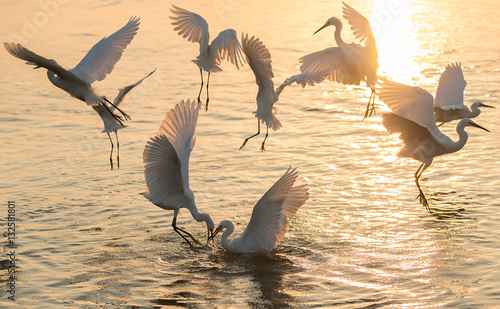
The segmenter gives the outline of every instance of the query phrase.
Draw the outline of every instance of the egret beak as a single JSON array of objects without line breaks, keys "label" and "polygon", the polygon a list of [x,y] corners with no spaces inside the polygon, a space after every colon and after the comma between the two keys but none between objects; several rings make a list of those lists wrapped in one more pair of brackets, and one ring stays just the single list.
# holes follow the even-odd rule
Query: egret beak
[{"label": "egret beak", "polygon": [[221,228],[222,227],[218,227],[212,232],[213,233],[209,236],[208,241],[212,240],[213,242],[214,237],[220,232]]},{"label": "egret beak", "polygon": [[209,229],[208,232],[207,240],[207,244],[209,243],[212,238],[213,241],[213,237],[211,237],[213,233],[213,229]]},{"label": "egret beak", "polygon": [[481,105],[479,106],[484,107],[490,108],[494,108],[496,107],[492,106],[481,103]]},{"label": "egret beak", "polygon": [[330,25],[328,22],[323,25],[323,26],[313,33],[313,35],[317,33],[323,29]]},{"label": "egret beak", "polygon": [[477,123],[471,123],[471,126],[473,126],[481,129],[491,133],[489,130],[481,126],[476,124]]}]

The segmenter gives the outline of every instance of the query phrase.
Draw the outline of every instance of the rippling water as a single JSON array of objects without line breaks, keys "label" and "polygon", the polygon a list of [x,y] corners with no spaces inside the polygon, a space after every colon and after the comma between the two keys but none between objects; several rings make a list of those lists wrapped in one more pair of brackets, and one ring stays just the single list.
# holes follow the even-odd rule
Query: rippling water
[{"label": "rippling water", "polygon": [[[426,307],[485,308],[500,304],[499,245],[499,139],[498,110],[485,110],[476,121],[493,132],[471,129],[468,143],[460,152],[436,159],[420,181],[436,214],[429,214],[418,204],[413,176],[419,162],[396,158],[400,139],[386,133],[381,124],[381,106],[374,118],[361,122],[369,92],[364,87],[348,87],[328,82],[303,89],[296,85],[287,88],[277,104],[282,130],[270,133],[264,153],[258,151],[263,136],[250,141],[242,152],[237,150],[243,140],[256,131],[254,77],[248,66],[240,70],[224,62],[224,72],[211,75],[210,111],[199,115],[196,146],[191,156],[191,183],[199,209],[210,213],[215,222],[228,218],[236,223],[237,232],[243,231],[255,202],[293,163],[310,189],[310,199],[292,220],[289,232],[281,245],[267,256],[228,254],[218,246],[189,249],[171,229],[172,214],[156,207],[139,195],[145,188],[141,155],[147,139],[155,134],[164,115],[180,100],[197,97],[200,73],[192,61],[199,47],[176,35],[168,19],[171,2],[160,1],[2,1],[2,41],[21,41],[26,47],[71,69],[95,42],[121,27],[133,14],[142,17],[140,30],[111,75],[98,85],[100,92],[112,98],[119,88],[134,82],[158,66],[157,72],[127,97],[123,107],[134,118],[121,133],[121,169],[109,170],[109,142],[94,111],[50,84],[43,69],[34,70],[2,51],[0,84],[2,164],[1,229],[6,230],[7,200],[15,201],[17,226],[17,261],[16,302],[9,301],[7,270],[1,272],[0,305],[24,308],[108,308],[126,306],[155,307],[255,307],[421,308]],[[448,62],[461,61],[468,84],[465,96],[468,105],[477,99],[497,107],[500,86],[500,24],[497,20],[497,0],[470,1],[376,0],[348,2],[371,20],[380,54],[380,74],[435,92],[439,76]],[[229,27],[259,37],[271,51],[276,85],[298,71],[298,57],[333,45],[333,28],[312,35],[330,16],[340,16],[341,1],[176,1],[178,6],[200,13],[207,19],[212,36]],[[180,211],[179,224],[203,239],[206,228],[192,220],[186,211]],[[456,140],[453,123],[441,128]],[[343,38],[351,42],[352,34],[345,28]]]}]

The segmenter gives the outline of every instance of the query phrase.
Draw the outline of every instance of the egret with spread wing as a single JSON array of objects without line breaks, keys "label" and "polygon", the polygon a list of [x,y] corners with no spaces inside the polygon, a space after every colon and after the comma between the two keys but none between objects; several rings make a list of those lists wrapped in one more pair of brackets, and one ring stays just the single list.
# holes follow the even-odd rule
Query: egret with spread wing
[{"label": "egret with spread wing", "polygon": [[197,222],[205,221],[208,233],[207,242],[214,228],[214,223],[208,214],[199,212],[196,206],[193,193],[189,186],[189,158],[196,141],[194,136],[199,110],[199,104],[189,101],[182,101],[178,104],[167,114],[160,127],[158,134],[147,142],[143,154],[144,170],[146,183],[148,190],[142,194],[151,202],[162,209],[174,211],[172,225],[173,229],[191,246],[189,238],[195,242],[200,243],[190,233],[176,225],[177,218],[180,208],[187,208]]},{"label": "egret with spread wing", "polygon": [[475,102],[472,104],[470,109],[464,105],[464,90],[467,84],[464,78],[462,69],[460,63],[453,63],[448,65],[440,77],[434,104],[435,122],[441,122],[438,126],[451,121],[464,118],[473,118],[478,116],[481,112],[480,107],[494,108],[493,106],[487,105],[480,102]]},{"label": "egret with spread wing", "polygon": [[[343,16],[349,23],[356,39],[360,40],[364,45],[353,43],[349,44],[343,41],[341,37],[342,23],[338,18],[332,17],[321,27],[314,34],[329,26],[335,26],[335,30],[334,37],[338,47],[331,47],[305,56],[299,59],[301,74],[311,77],[306,80],[309,85],[320,82],[325,79],[336,82],[348,85],[359,85],[361,81],[365,81],[367,86],[371,88],[371,93],[363,120],[369,117],[375,110],[375,86],[377,82],[378,54],[374,37],[367,19],[353,8],[343,2]],[[307,82],[302,81],[298,81],[304,88]]]},{"label": "egret with spread wing", "polygon": [[422,174],[431,164],[435,157],[456,152],[463,148],[467,141],[468,135],[463,128],[470,126],[476,127],[489,132],[488,130],[478,125],[468,118],[463,119],[457,124],[456,131],[459,136],[459,140],[455,142],[439,130],[434,120],[433,103],[433,98],[431,94],[425,90],[419,87],[414,87],[383,79],[379,93],[379,99],[387,105],[393,113],[383,114],[383,125],[390,134],[399,133],[404,143],[404,147],[398,153],[398,157],[408,157],[422,162],[415,174],[415,181],[420,193],[417,197],[422,205],[430,212],[429,204],[420,186],[419,181]]},{"label": "egret with spread wing", "polygon": [[[126,25],[108,37],[105,37],[92,47],[82,60],[72,70],[67,70],[62,67],[53,59],[47,59],[29,50],[18,43],[3,43],[9,53],[16,57],[26,61],[26,64],[35,65],[35,69],[42,67],[46,68],[48,79],[57,87],[67,92],[72,96],[92,106],[102,105],[119,123],[123,125],[120,116],[114,114],[107,105],[113,106],[113,103],[107,100],[105,96],[98,95],[92,85],[94,82],[103,80],[107,75],[111,73],[115,65],[121,57],[125,49],[130,43],[136,34],[139,28],[140,18],[132,17]],[[115,106],[115,107],[126,119],[130,119],[129,115],[124,112]]]},{"label": "egret with spread wing", "polygon": [[248,141],[248,140],[260,134],[260,123],[266,124],[266,134],[261,146],[261,151],[265,151],[265,142],[268,136],[268,132],[269,128],[275,131],[280,129],[282,126],[280,122],[275,116],[277,109],[274,105],[278,100],[280,94],[283,90],[285,86],[290,84],[284,83],[275,90],[272,78],[274,77],[271,62],[271,54],[265,45],[257,38],[253,37],[249,38],[247,34],[242,35],[242,48],[247,58],[247,62],[254,73],[258,87],[258,91],[256,99],[257,103],[257,110],[254,114],[258,121],[258,132],[250,137],[246,138],[240,148],[241,151]]},{"label": "egret with spread wing", "polygon": [[119,158],[119,144],[117,132],[118,130],[126,127],[125,125],[116,119],[114,112],[115,106],[118,107],[123,101],[126,95],[134,88],[140,84],[147,78],[155,72],[156,68],[146,76],[135,83],[120,89],[118,95],[114,100],[112,105],[108,109],[101,104],[100,105],[92,106],[94,110],[98,113],[102,120],[104,125],[104,130],[100,133],[107,133],[109,139],[111,144],[110,163],[112,170],[113,168],[113,162],[112,157],[114,146],[113,142],[110,135],[110,132],[115,132],[117,147],[117,164],[118,168],[120,167]]},{"label": "egret with spread wing", "polygon": [[309,195],[307,185],[293,186],[298,176],[296,168],[290,167],[286,172],[261,198],[255,205],[249,222],[243,233],[238,237],[229,242],[228,238],[234,231],[234,227],[233,223],[227,220],[221,221],[212,235],[211,239],[220,231],[225,230],[222,234],[221,240],[223,248],[229,252],[240,253],[248,253],[272,250],[282,241],[286,233],[288,225],[288,220],[307,200]]},{"label": "egret with spread wing", "polygon": [[223,30],[209,45],[209,34],[208,25],[205,19],[199,15],[173,5],[171,11],[175,16],[169,17],[175,21],[171,23],[175,26],[174,30],[181,36],[188,39],[191,42],[200,44],[200,53],[193,62],[200,68],[201,84],[198,96],[198,102],[201,102],[200,98],[204,83],[203,80],[203,70],[208,72],[207,83],[206,87],[207,93],[207,97],[205,109],[208,110],[209,97],[208,92],[210,74],[218,72],[223,70],[219,66],[222,60],[228,60],[238,68],[243,64],[243,58],[242,49],[236,35],[236,31],[232,29]]}]

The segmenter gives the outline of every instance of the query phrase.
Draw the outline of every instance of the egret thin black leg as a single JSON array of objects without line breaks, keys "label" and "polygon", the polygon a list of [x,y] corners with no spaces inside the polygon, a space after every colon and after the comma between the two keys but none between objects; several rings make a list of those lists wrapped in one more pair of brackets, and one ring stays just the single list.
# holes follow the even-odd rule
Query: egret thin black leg
[{"label": "egret thin black leg", "polygon": [[248,141],[250,139],[260,134],[260,120],[258,119],[257,118],[258,122],[258,132],[255,134],[245,139],[243,143],[240,147],[239,150],[242,150]]},{"label": "egret thin black leg", "polygon": [[206,101],[205,110],[208,111],[209,97],[209,89],[208,91],[209,85],[210,73],[209,71],[207,79],[207,83],[206,87],[207,97]]},{"label": "egret thin black leg", "polygon": [[417,187],[419,191],[419,196],[418,194],[417,199],[419,199],[420,204],[422,204],[426,210],[432,213],[432,211],[431,211],[427,200],[419,184],[419,179],[421,176],[421,175],[425,169],[424,167],[425,163],[422,163],[415,173],[415,180]]},{"label": "egret thin black leg", "polygon": [[104,97],[104,100],[110,104],[110,105],[114,107],[123,115],[126,120],[130,120],[131,118],[130,116],[118,107],[108,100],[108,99]]},{"label": "egret thin black leg", "polygon": [[111,171],[112,169],[113,171],[113,163],[112,156],[114,145],[110,136],[109,132],[107,132],[107,134],[111,144],[110,160]]},{"label": "egret thin black leg", "polygon": [[[116,130],[115,133],[117,144],[117,166],[119,170],[120,167],[119,152],[119,142],[117,132]],[[109,136],[109,133],[108,134]]]},{"label": "egret thin black leg", "polygon": [[100,104],[103,105],[110,114],[123,126],[124,126],[123,121],[122,123],[121,118],[120,116],[113,113],[106,104],[102,103]]},{"label": "egret thin black leg", "polygon": [[261,146],[261,152],[265,151],[265,142],[268,136],[268,131],[269,129],[266,125],[266,134]]},{"label": "egret thin black leg", "polygon": [[200,70],[201,84],[198,96],[198,103],[202,103],[201,102],[200,98],[204,83],[203,80],[202,70],[200,67]]}]

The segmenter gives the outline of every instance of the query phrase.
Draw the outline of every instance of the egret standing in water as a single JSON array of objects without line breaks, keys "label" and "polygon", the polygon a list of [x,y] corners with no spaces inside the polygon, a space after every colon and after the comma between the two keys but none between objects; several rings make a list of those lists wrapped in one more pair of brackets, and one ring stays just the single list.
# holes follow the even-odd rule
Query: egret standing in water
[{"label": "egret standing in water", "polygon": [[448,65],[440,77],[435,100],[434,110],[436,122],[441,122],[439,126],[447,122],[464,118],[473,118],[478,116],[481,112],[480,107],[495,108],[480,102],[476,102],[472,104],[471,109],[464,105],[464,90],[467,84],[464,78],[462,69],[460,63],[453,63]]},{"label": "egret standing in water", "polygon": [[[117,167],[120,168],[119,157],[119,142],[117,132],[118,130],[127,127],[117,120],[114,114],[114,109],[120,105],[123,101],[128,92],[137,86],[142,83],[143,80],[147,78],[154,73],[156,69],[140,80],[135,83],[125,87],[119,90],[117,97],[113,100],[113,105],[106,109],[102,104],[96,106],[92,106],[94,110],[98,113],[102,120],[104,125],[104,130],[100,133],[107,133],[109,139],[111,144],[110,163],[112,170],[113,168],[113,162],[112,157],[114,146],[113,142],[110,135],[110,132],[115,132],[117,147]],[[108,113],[108,109],[112,112]]]},{"label": "egret standing in water", "polygon": [[[67,92],[72,96],[87,103],[87,105],[94,106],[102,105],[122,126],[122,118],[111,111],[107,104],[113,105],[105,96],[98,95],[92,85],[94,82],[103,80],[107,75],[111,73],[115,65],[121,57],[125,49],[130,43],[139,29],[140,19],[136,17],[132,17],[126,25],[108,37],[105,37],[92,47],[82,60],[72,70],[67,70],[62,67],[53,59],[47,59],[29,50],[18,43],[3,43],[9,53],[16,57],[26,61],[26,64],[35,65],[35,69],[42,67],[47,69],[47,75],[50,81],[57,87]],[[125,113],[120,109],[114,106],[126,119],[130,119],[129,115]]]},{"label": "egret standing in water", "polygon": [[489,132],[488,130],[478,125],[468,118],[463,119],[457,124],[456,131],[459,136],[459,140],[455,142],[441,132],[438,128],[434,119],[433,104],[433,98],[431,94],[422,88],[409,86],[384,79],[379,92],[379,97],[382,102],[386,103],[393,113],[383,114],[383,125],[390,134],[399,133],[404,143],[404,147],[398,153],[398,157],[408,157],[422,162],[415,174],[415,181],[420,193],[417,197],[422,205],[430,212],[429,204],[420,186],[419,181],[422,174],[431,164],[435,157],[456,152],[463,148],[467,141],[469,135],[465,132],[464,128],[468,126],[476,127]]},{"label": "egret standing in water", "polygon": [[280,94],[286,85],[285,83],[275,90],[272,78],[274,77],[271,62],[271,54],[262,41],[254,37],[249,38],[248,34],[242,35],[242,48],[247,58],[247,62],[254,73],[259,90],[256,97],[257,105],[257,111],[254,113],[258,123],[258,129],[257,133],[245,139],[240,148],[241,151],[248,141],[248,140],[260,134],[260,123],[266,124],[266,134],[261,146],[261,151],[265,151],[265,142],[268,136],[268,132],[269,128],[275,131],[280,129],[282,126],[280,122],[275,116],[277,109],[274,105],[278,100]]},{"label": "egret standing in water", "polygon": [[162,209],[174,211],[172,225],[173,229],[191,246],[189,238],[195,242],[200,243],[190,233],[175,225],[180,208],[187,208],[197,222],[205,221],[208,230],[207,242],[214,228],[214,224],[210,216],[197,210],[193,193],[189,186],[189,158],[196,141],[194,136],[199,110],[199,104],[189,101],[182,101],[178,104],[167,114],[160,127],[158,134],[147,142],[143,153],[143,157],[145,178],[148,190],[142,194],[151,202]]},{"label": "egret standing in water", "polygon": [[272,250],[282,241],[286,233],[288,225],[288,219],[305,203],[309,195],[307,185],[293,186],[298,176],[298,173],[295,168],[290,167],[286,172],[262,197],[254,207],[249,223],[242,234],[238,237],[229,242],[228,238],[234,231],[234,227],[233,223],[227,220],[221,221],[211,237],[212,239],[218,233],[223,230],[221,241],[224,249],[230,252],[239,253],[248,253]]},{"label": "egret standing in water", "polygon": [[[335,30],[334,37],[338,47],[332,47],[305,56],[299,59],[301,73],[312,78],[306,80],[315,79],[317,83],[325,79],[336,82],[348,85],[359,85],[361,81],[365,81],[367,86],[371,89],[371,94],[368,102],[366,111],[363,120],[370,116],[375,110],[375,86],[377,82],[378,58],[378,53],[374,37],[367,19],[353,8],[343,2],[343,16],[349,23],[356,39],[360,40],[364,45],[353,43],[349,44],[343,41],[341,37],[342,23],[338,18],[332,17],[320,28],[314,34],[329,26],[335,26]],[[297,82],[304,87],[306,83],[302,82]],[[314,81],[307,84],[313,85]]]},{"label": "egret standing in water", "polygon": [[243,64],[243,54],[241,46],[237,38],[236,31],[232,29],[223,30],[209,45],[209,34],[208,25],[204,18],[199,15],[173,5],[171,11],[175,16],[169,17],[175,21],[171,23],[175,26],[174,30],[181,36],[188,39],[191,42],[200,44],[200,53],[193,62],[199,67],[201,79],[201,84],[197,102],[201,102],[200,98],[204,83],[203,80],[203,70],[208,73],[206,88],[207,92],[207,97],[205,109],[208,110],[209,98],[208,91],[210,74],[222,71],[219,66],[222,60],[228,60],[238,68]]}]

